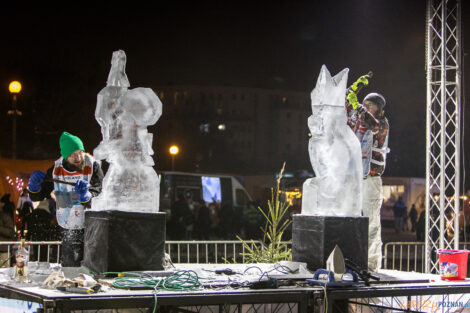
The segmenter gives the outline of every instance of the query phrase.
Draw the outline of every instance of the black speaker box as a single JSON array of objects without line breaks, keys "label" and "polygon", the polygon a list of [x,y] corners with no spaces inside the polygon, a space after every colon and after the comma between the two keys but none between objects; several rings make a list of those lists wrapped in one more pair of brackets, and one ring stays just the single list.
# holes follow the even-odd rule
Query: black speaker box
[{"label": "black speaker box", "polygon": [[311,270],[315,270],[326,267],[326,261],[336,244],[339,246],[345,258],[349,259],[363,269],[367,269],[368,263],[368,217],[346,217],[324,216],[300,215],[294,215],[292,229],[292,260],[298,262],[307,262],[307,267]]},{"label": "black speaker box", "polygon": [[84,258],[83,265],[98,273],[107,272],[163,270],[166,228],[165,227],[165,219],[166,213],[149,213],[114,211],[85,211]]}]

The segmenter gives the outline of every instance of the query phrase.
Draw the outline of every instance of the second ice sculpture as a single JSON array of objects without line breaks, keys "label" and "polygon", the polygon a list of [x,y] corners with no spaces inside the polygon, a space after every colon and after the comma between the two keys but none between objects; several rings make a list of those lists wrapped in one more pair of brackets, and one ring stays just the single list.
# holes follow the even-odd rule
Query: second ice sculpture
[{"label": "second ice sculpture", "polygon": [[311,93],[312,109],[312,115],[307,119],[311,135],[309,142],[309,155],[316,177],[308,179],[303,183],[302,214],[328,216],[345,216],[356,217],[361,216],[362,188],[362,161],[360,143],[348,125],[345,107],[345,101],[346,87],[349,69],[344,69],[333,78],[325,65],[323,65],[315,87]]},{"label": "second ice sculpture", "polygon": [[147,132],[147,126],[155,124],[162,113],[162,103],[154,92],[149,88],[143,88],[127,89],[130,85],[125,71],[126,56],[123,50],[113,52],[111,67],[107,82],[107,86],[98,93],[95,117],[101,127],[103,139],[93,152],[96,159],[101,160],[106,159],[110,164],[108,171],[103,181],[101,194],[93,199],[92,210],[115,210],[137,212],[159,212],[159,179],[153,167],[152,134]]}]

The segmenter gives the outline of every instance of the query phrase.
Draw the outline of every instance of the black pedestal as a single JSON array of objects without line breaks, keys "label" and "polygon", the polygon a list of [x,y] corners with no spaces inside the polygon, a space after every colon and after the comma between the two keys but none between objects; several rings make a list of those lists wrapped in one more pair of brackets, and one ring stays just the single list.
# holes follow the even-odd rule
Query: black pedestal
[{"label": "black pedestal", "polygon": [[367,269],[368,261],[368,217],[344,217],[322,216],[293,215],[292,254],[292,261],[305,262],[310,270],[316,270],[320,268],[326,268],[326,261],[336,244],[339,246],[345,258],[350,259],[363,269]]},{"label": "black pedestal", "polygon": [[166,213],[140,213],[116,211],[85,211],[84,261],[84,265],[94,271],[100,273],[109,271],[113,272],[128,271],[162,270],[163,268],[165,237],[165,219]]}]

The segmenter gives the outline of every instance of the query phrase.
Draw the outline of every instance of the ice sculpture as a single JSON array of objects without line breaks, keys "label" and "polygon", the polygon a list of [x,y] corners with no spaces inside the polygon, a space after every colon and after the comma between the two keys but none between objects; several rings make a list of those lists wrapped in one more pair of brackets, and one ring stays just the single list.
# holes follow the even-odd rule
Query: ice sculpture
[{"label": "ice sculpture", "polygon": [[126,58],[124,51],[120,50],[113,53],[110,71],[107,82],[107,86],[98,93],[95,117],[101,127],[103,139],[93,152],[96,159],[101,160],[106,159],[110,164],[108,171],[104,179],[101,194],[92,200],[92,210],[114,210],[138,212],[159,212],[159,189],[160,181],[153,167],[152,134],[147,132],[147,126],[155,124],[162,113],[162,103],[154,92],[149,88],[143,88],[127,89],[130,85],[125,72]]},{"label": "ice sculpture", "polygon": [[309,142],[309,155],[316,177],[308,179],[303,183],[302,214],[329,216],[345,216],[356,217],[361,216],[362,163],[360,143],[347,123],[345,104],[346,87],[349,68],[344,69],[333,78],[324,64],[323,65],[315,87],[311,93],[312,107],[312,115],[307,119],[311,135]]}]

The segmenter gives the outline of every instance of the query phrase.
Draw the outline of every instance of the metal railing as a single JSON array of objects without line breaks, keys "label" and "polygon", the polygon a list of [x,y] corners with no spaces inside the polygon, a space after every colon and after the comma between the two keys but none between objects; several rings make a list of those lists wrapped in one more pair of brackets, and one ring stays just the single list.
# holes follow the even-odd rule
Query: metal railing
[{"label": "metal railing", "polygon": [[[244,253],[248,252],[241,242],[237,240],[229,241],[212,241],[165,241],[165,250],[170,256],[173,262],[178,263],[223,263],[230,262],[245,263],[246,259]],[[424,263],[425,257],[424,242],[389,242],[384,245],[383,268],[404,271],[409,271],[424,272]],[[30,261],[60,262],[61,241],[26,241],[25,245],[30,248]],[[6,252],[8,256],[7,262],[2,266],[10,266],[11,257],[20,243],[19,241],[0,241],[0,247],[7,246]],[[261,241],[246,241],[251,249],[261,245]],[[458,249],[466,249],[470,248],[470,242],[461,242]],[[291,248],[291,243],[287,243],[286,249]]]},{"label": "metal railing", "polygon": [[[424,242],[389,242],[384,245],[383,268],[402,271],[406,271],[425,272],[425,263],[426,259],[425,254],[425,247]],[[468,249],[470,246],[470,242],[459,242],[459,249]],[[433,252],[433,256],[437,258],[437,255]]]},{"label": "metal railing", "polygon": [[[244,253],[248,252],[244,245],[239,240],[227,241],[212,241],[166,241],[165,245],[166,247],[165,251],[170,255],[172,261],[178,263],[224,263],[228,262],[245,263],[245,257]],[[251,249],[261,246],[261,241],[251,241],[247,243]]]},{"label": "metal railing", "polygon": [[[30,253],[30,261],[41,261],[54,263],[58,263],[60,259],[60,251],[61,241],[25,241],[25,246],[29,247]],[[15,253],[15,252],[20,245],[20,241],[0,241],[0,248],[7,246],[7,258],[0,260],[0,267],[11,266],[11,258]]]},{"label": "metal railing", "polygon": [[[245,263],[246,259],[245,255],[248,251],[241,241],[236,240],[228,241],[165,241],[165,250],[170,256],[172,261],[176,263],[224,263],[228,262]],[[30,260],[33,261],[59,262],[60,258],[60,241],[43,241],[37,242],[31,241],[26,241],[25,246],[30,247]],[[7,245],[8,261],[5,265],[10,266],[11,257],[20,243],[19,241],[0,241],[0,248]],[[261,246],[261,241],[246,241],[250,249]],[[291,247],[291,242],[282,242],[286,244],[286,250]]]},{"label": "metal railing", "polygon": [[425,249],[424,242],[389,242],[384,245],[384,257],[383,268],[404,271],[409,271],[424,272],[425,263],[423,262],[425,253]]}]

